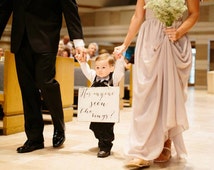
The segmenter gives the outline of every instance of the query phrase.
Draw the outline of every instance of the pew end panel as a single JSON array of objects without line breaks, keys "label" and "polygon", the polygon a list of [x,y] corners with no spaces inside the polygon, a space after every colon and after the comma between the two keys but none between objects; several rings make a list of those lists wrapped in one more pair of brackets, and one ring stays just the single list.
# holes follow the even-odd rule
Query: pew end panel
[{"label": "pew end panel", "polygon": [[24,119],[22,101],[21,93],[19,85],[16,71],[15,60],[14,54],[9,52],[10,51],[5,51],[5,60],[2,66],[3,68],[4,66],[3,81],[3,90],[0,94],[0,103],[3,109],[4,116],[3,117],[3,126],[2,133],[5,135],[13,134],[24,130]]},{"label": "pew end panel", "polygon": [[56,75],[55,77],[58,82],[59,82],[60,86],[62,101],[64,114],[64,118],[65,122],[70,121],[72,121],[73,117],[73,113],[74,91],[74,59],[72,58],[61,57],[57,57],[56,62]]},{"label": "pew end panel", "polygon": [[84,74],[83,75],[82,71],[80,67],[80,64],[78,62],[74,62],[74,100],[73,107],[75,111],[75,115],[76,115],[78,107],[78,89],[81,87],[86,87],[90,86],[90,81],[88,81]]},{"label": "pew end panel", "polygon": [[[3,70],[4,71],[3,75],[3,91],[0,92],[0,103],[3,109],[3,113],[4,113],[2,122],[0,123],[2,127],[0,130],[2,134],[7,135],[16,133],[24,131],[24,117],[23,110],[21,93],[19,85],[16,71],[15,60],[14,54],[6,51],[5,54],[5,60],[2,66],[4,67]],[[74,80],[73,76],[74,72],[74,60],[71,58],[67,58],[57,57],[56,64],[56,80],[58,80],[60,84],[61,93],[62,97],[62,101],[65,121],[71,121],[73,117],[73,92]]]},{"label": "pew end panel", "polygon": [[125,75],[124,86],[124,106],[132,107],[132,100],[133,86],[133,82],[132,84],[133,78],[132,71],[133,67],[132,69],[133,66],[131,65],[130,69],[125,71]]}]

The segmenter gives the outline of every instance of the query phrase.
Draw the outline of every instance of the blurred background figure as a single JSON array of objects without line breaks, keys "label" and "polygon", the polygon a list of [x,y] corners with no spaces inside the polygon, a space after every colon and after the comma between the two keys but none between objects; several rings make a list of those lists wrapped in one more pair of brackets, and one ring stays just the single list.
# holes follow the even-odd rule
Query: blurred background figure
[{"label": "blurred background figure", "polygon": [[66,52],[68,48],[70,50],[69,55],[69,57],[73,57],[72,53],[74,52],[72,52],[74,48],[73,49],[73,44],[72,44],[68,35],[64,35],[62,39],[59,41],[58,52],[58,56],[62,56],[65,49],[66,49]]},{"label": "blurred background figure", "polygon": [[62,56],[62,54],[63,48],[59,46],[58,47],[57,56]]},{"label": "blurred background figure", "polygon": [[71,50],[73,47],[72,42],[71,44],[70,39],[68,35],[64,35],[66,36],[63,36],[63,40],[62,38],[59,43],[59,47],[65,48],[69,48]]},{"label": "blurred background figure", "polygon": [[4,50],[1,46],[0,49],[0,61],[4,61]]},{"label": "blurred background figure", "polygon": [[93,59],[94,57],[98,55],[99,46],[98,45],[96,42],[93,42],[89,44],[87,50],[87,60]]},{"label": "blurred background figure", "polygon": [[68,48],[64,48],[62,51],[62,57],[66,57],[70,58],[71,56],[70,49]]},{"label": "blurred background figure", "polygon": [[102,48],[99,52],[99,56],[100,54],[109,53],[109,51],[108,50],[103,48],[103,50]]}]

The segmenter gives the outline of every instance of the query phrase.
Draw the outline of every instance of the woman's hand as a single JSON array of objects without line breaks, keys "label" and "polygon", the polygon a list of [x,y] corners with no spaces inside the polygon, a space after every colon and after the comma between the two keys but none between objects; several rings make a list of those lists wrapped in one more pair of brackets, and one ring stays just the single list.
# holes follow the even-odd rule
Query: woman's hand
[{"label": "woman's hand", "polygon": [[113,54],[116,59],[121,58],[123,52],[125,52],[127,48],[124,44],[121,45],[114,48]]},{"label": "woman's hand", "polygon": [[180,37],[180,36],[176,28],[171,27],[167,27],[167,29],[166,27],[164,31],[165,33],[172,42],[173,42],[177,41]]}]

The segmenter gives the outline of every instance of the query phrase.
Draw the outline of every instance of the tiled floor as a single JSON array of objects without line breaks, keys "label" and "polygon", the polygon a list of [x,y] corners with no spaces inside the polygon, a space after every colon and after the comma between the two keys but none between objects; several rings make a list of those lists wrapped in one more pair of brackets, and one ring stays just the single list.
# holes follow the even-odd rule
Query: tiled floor
[{"label": "tiled floor", "polygon": [[[45,149],[35,151],[30,153],[22,154],[16,153],[16,148],[21,145],[22,145],[26,138],[24,132],[12,135],[4,136],[0,136],[0,169],[5,170],[59,170],[57,169],[66,170],[122,170],[126,169],[124,166],[124,158],[123,151],[124,143],[126,142],[132,110],[132,108],[126,107],[121,112],[121,121],[115,125],[115,132],[116,138],[112,150],[112,154],[110,157],[102,159],[96,157],[97,151],[97,142],[93,136],[92,132],[88,128],[89,123],[83,122],[78,122],[75,117],[72,122],[66,123],[66,137],[67,139],[63,147],[59,149],[54,149],[51,144],[53,127],[50,125],[46,125],[44,130],[45,142]],[[204,90],[195,90],[192,88],[188,90],[188,98],[187,105],[190,129],[183,134],[188,151],[188,157],[186,161],[182,160],[178,161],[174,155],[168,164],[152,164],[149,169],[154,170],[158,169],[167,170],[210,170],[214,169],[213,164],[214,166],[214,94],[209,94]]]}]

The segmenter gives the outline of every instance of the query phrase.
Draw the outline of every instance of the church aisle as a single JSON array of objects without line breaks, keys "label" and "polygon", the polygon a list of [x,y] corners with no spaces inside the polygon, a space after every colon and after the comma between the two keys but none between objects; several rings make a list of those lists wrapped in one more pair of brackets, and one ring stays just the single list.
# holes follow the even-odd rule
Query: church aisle
[{"label": "church aisle", "polygon": [[[74,117],[73,121],[66,123],[66,140],[62,148],[56,149],[52,147],[52,143],[53,125],[46,125],[44,131],[45,145],[44,149],[35,151],[30,153],[20,154],[16,153],[16,148],[23,144],[25,140],[25,136],[24,132],[6,136],[0,136],[0,169],[21,170],[59,170],[57,169],[69,170],[127,170],[124,166],[124,160],[123,149],[127,140],[128,133],[132,110],[130,107],[125,107],[121,112],[121,117],[120,122],[115,125],[115,140],[111,156],[104,158],[96,158],[97,150],[97,141],[94,137],[92,132],[88,128],[90,122],[78,122],[76,117]],[[214,148],[213,150],[214,142],[214,94],[208,94],[206,90],[195,90],[192,86],[188,90],[188,95],[187,106],[190,129],[183,134],[188,152],[188,159],[178,161],[174,154],[170,161],[166,164],[153,164],[147,169],[154,170],[160,169],[165,170],[209,170],[213,169]],[[174,153],[174,149],[172,146],[172,153]]]}]

